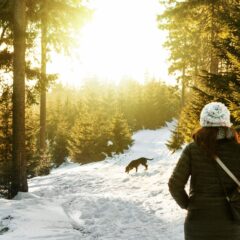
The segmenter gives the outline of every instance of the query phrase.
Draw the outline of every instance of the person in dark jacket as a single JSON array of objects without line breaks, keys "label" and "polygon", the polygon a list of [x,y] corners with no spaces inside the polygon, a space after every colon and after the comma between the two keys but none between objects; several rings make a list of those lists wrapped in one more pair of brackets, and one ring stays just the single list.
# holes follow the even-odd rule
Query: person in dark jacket
[{"label": "person in dark jacket", "polygon": [[[240,144],[237,143],[235,131],[231,128],[230,116],[230,112],[224,104],[217,102],[213,102],[206,105],[202,110],[200,117],[200,123],[201,127],[193,136],[193,142],[187,145],[183,151],[179,160],[169,180],[169,189],[172,196],[180,207],[187,210],[187,213],[184,225],[185,240],[240,240],[240,225],[234,222],[225,195],[223,187],[224,185],[226,192],[232,191],[236,186],[235,182],[222,170],[215,160],[217,155],[222,161],[237,178],[240,179]],[[186,191],[185,186],[190,177],[190,189],[188,194]]]}]

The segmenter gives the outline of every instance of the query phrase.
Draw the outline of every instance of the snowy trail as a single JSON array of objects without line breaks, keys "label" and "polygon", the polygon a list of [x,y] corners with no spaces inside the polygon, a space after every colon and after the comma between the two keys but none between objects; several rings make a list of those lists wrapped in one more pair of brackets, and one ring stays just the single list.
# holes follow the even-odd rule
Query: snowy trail
[{"label": "snowy trail", "polygon": [[[134,145],[123,154],[109,158],[102,162],[88,164],[82,166],[72,163],[53,170],[49,176],[39,177],[29,180],[30,193],[18,195],[19,200],[6,201],[0,198],[0,239],[9,240],[16,239],[25,240],[29,239],[70,240],[92,240],[96,239],[103,240],[155,240],[159,239],[166,240],[170,239],[177,240],[183,239],[183,221],[185,212],[179,209],[170,196],[168,191],[167,182],[180,153],[171,154],[165,146],[170,134],[170,129],[174,126],[170,125],[156,131],[144,130],[134,134]],[[132,160],[143,156],[155,159],[148,162],[149,168],[145,173],[144,167],[140,167],[138,173],[131,171],[129,175],[124,172],[126,165]],[[10,230],[1,235],[1,230],[7,226]]]}]

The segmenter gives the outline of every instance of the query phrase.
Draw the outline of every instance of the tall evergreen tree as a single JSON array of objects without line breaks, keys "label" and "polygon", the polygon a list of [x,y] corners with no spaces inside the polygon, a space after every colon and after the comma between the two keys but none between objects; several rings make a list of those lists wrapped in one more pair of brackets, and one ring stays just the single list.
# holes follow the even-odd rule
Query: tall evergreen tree
[{"label": "tall evergreen tree", "polygon": [[51,154],[54,165],[58,167],[59,166],[64,162],[69,155],[68,147],[69,131],[68,133],[69,128],[67,123],[66,120],[62,119],[61,118],[56,127],[57,129],[56,128],[55,136],[51,145]]},{"label": "tall evergreen tree", "polygon": [[0,98],[0,196],[6,197],[9,198],[11,197],[10,192],[11,188],[12,176],[12,101],[11,103],[12,96],[12,92],[9,86],[2,86],[2,94]]},{"label": "tall evergreen tree", "polygon": [[47,75],[46,71],[47,61],[47,27],[48,17],[47,10],[48,12],[47,4],[47,0],[41,0],[41,4],[40,8],[41,14],[41,69],[40,90],[40,136],[39,145],[40,155],[41,161],[45,161],[47,159],[43,159],[46,157],[46,101],[47,81]]},{"label": "tall evergreen tree", "polygon": [[14,0],[13,17],[13,22],[14,44],[13,72],[14,73],[13,90],[13,174],[13,178],[11,192],[11,197],[14,197],[19,191],[26,192],[28,191],[27,177],[26,172],[25,143],[25,53],[26,31],[26,1],[24,0],[20,1]]},{"label": "tall evergreen tree", "polygon": [[113,152],[118,153],[116,154],[123,153],[124,150],[129,148],[129,147],[132,143],[133,142],[131,138],[132,134],[132,133],[126,120],[123,115],[124,114],[119,113],[115,113],[117,114],[113,117],[113,123],[112,130],[113,134],[112,139],[112,146]]},{"label": "tall evergreen tree", "polygon": [[90,114],[86,111],[81,113],[80,117],[78,119],[75,123],[73,127],[69,138],[68,147],[71,159],[76,162],[83,163],[87,163],[95,161],[101,160],[105,157],[102,153],[97,151],[96,146],[97,144],[95,130],[96,125],[94,123],[96,120],[94,116]]},{"label": "tall evergreen tree", "polygon": [[[219,16],[220,12],[225,10],[226,6],[223,1],[201,1],[188,0],[180,2],[176,1],[176,4],[169,9],[164,15],[165,18],[169,19],[167,24],[165,26],[170,32],[170,39],[167,43],[167,45],[170,49],[172,58],[176,63],[172,64],[170,71],[173,66],[174,71],[180,71],[184,68],[178,66],[178,62],[184,62],[187,70],[188,71],[187,78],[190,85],[188,100],[182,109],[178,124],[177,131],[174,132],[171,141],[174,147],[176,145],[176,140],[180,145],[181,141],[177,141],[177,137],[185,141],[190,141],[193,130],[199,126],[198,122],[199,114],[202,108],[207,102],[215,100],[224,101],[221,89],[226,82],[222,81],[217,82],[213,80],[214,76],[218,76],[220,68],[220,64],[222,63],[221,52],[216,46],[216,44],[224,33]],[[177,44],[182,41],[185,41],[187,48],[182,48],[180,52],[185,52],[185,55],[178,54],[178,49]],[[182,17],[183,21],[175,21],[176,19],[180,20]]]}]

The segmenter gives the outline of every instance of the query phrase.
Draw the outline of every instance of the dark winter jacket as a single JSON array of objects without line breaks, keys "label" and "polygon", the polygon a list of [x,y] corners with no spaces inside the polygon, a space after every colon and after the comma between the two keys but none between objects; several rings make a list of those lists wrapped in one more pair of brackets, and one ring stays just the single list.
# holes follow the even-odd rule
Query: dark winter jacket
[{"label": "dark winter jacket", "polygon": [[[188,210],[195,209],[205,209],[214,208],[226,205],[226,201],[224,195],[223,190],[220,184],[216,167],[217,167],[225,187],[227,191],[230,191],[236,187],[236,185],[222,169],[210,158],[207,155],[203,149],[193,142],[188,145],[183,151],[181,156],[169,180],[169,189],[171,194],[180,207]],[[234,140],[218,140],[217,153],[219,157],[225,164],[235,175],[240,180],[240,146]],[[188,194],[185,190],[185,186],[189,178],[190,176],[190,190]]]}]

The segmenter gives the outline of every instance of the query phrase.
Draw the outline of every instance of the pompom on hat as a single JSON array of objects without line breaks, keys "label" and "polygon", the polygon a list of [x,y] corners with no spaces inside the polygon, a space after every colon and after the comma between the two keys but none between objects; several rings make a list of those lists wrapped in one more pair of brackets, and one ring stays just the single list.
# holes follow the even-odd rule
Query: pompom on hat
[{"label": "pompom on hat", "polygon": [[223,103],[219,102],[211,102],[203,107],[203,108],[200,115],[200,125],[203,127],[231,127],[232,125],[231,121],[230,120],[230,113],[228,109]]}]

